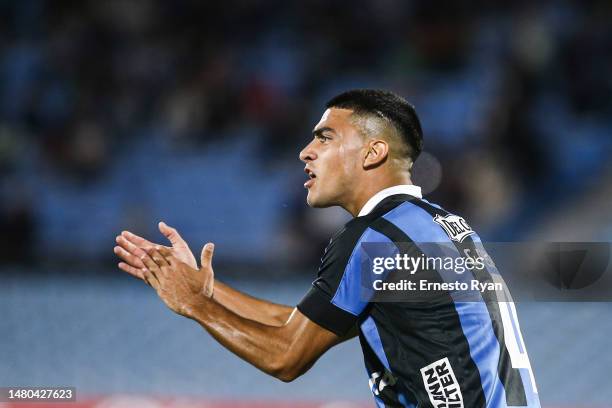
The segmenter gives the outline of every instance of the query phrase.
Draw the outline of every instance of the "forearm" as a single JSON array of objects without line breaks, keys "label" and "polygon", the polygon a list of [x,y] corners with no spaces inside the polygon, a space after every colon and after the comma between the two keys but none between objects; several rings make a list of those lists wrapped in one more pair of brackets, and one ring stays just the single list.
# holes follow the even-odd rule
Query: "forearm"
[{"label": "forearm", "polygon": [[185,316],[197,322],[222,345],[236,355],[266,373],[283,380],[285,379],[285,371],[288,365],[287,359],[291,341],[282,328],[269,325],[241,316],[213,299],[201,298],[194,304],[189,305],[185,310]]},{"label": "forearm", "polygon": [[[251,308],[251,316],[258,316],[268,320],[278,310],[285,311],[289,308],[256,299],[238,292],[221,283],[215,288],[214,274],[210,266],[214,245],[208,244],[203,249],[202,266],[199,271],[176,259],[169,248],[152,248],[141,258],[146,268],[142,273],[142,279],[154,288],[159,296],[170,309],[179,314],[195,320],[223,346],[241,358],[263,371],[283,381],[291,381],[303,373],[328,349],[338,343],[341,339],[338,335],[316,324],[296,308],[292,310],[289,317],[283,324],[271,325],[241,315],[224,306],[218,299],[226,296],[227,303],[235,306],[243,302]],[[245,311],[240,305],[237,310]],[[266,313],[261,311],[262,305]]]},{"label": "forearm", "polygon": [[252,320],[270,326],[281,326],[287,321],[293,310],[293,307],[278,304],[256,298],[232,288],[215,279],[213,297],[216,302],[227,309],[244,318]]}]

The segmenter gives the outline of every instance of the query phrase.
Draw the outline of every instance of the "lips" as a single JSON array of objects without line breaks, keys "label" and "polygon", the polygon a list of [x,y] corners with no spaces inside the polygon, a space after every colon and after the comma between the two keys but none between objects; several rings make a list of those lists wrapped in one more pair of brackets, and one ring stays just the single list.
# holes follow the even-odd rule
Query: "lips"
[{"label": "lips", "polygon": [[304,187],[306,188],[310,188],[314,183],[314,179],[316,178],[316,174],[310,169],[308,168],[303,169],[308,176],[310,178],[304,183]]}]

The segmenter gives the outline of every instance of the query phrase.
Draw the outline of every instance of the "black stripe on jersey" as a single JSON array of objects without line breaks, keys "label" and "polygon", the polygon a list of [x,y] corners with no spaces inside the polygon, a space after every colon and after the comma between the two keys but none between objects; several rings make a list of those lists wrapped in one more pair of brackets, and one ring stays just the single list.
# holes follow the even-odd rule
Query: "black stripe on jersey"
[{"label": "black stripe on jersey", "polygon": [[350,220],[339,232],[334,235],[326,249],[319,269],[318,276],[311,288],[297,305],[298,310],[312,321],[340,336],[344,335],[356,322],[357,316],[336,306],[331,302],[338,288],[351,255],[360,238],[373,220],[396,207],[412,196],[404,195],[395,195],[382,200],[373,210],[370,214]]},{"label": "black stripe on jersey", "polygon": [[[469,345],[462,328],[459,316],[454,306],[454,302],[449,292],[443,295],[445,304],[448,305],[448,314],[451,320],[451,329],[458,334],[459,343],[452,343],[452,348],[456,354],[447,356],[451,362],[451,366],[458,367],[465,367],[471,374],[469,383],[466,383],[465,378],[461,375],[457,377],[463,396],[465,406],[470,408],[485,407],[486,401],[479,371],[477,365],[471,357]],[[397,246],[401,254],[404,249],[409,248],[410,252],[415,252],[414,248],[422,254],[412,239],[394,224],[384,218],[380,217],[371,224],[370,227],[389,238]],[[429,401],[429,397],[423,387],[419,387],[418,395],[421,401]],[[442,277],[438,274],[438,278],[442,281]],[[389,364],[394,364],[391,360]]]},{"label": "black stripe on jersey", "polygon": [[[495,295],[489,291],[485,291],[482,295],[486,305],[494,332],[499,344],[500,352],[498,364],[498,375],[504,387],[506,395],[506,404],[509,406],[527,406],[527,400],[525,390],[519,370],[512,367],[509,353],[504,340],[504,334],[498,300]],[[424,201],[418,200],[410,201],[430,214],[434,219],[436,215],[446,216],[450,214],[446,210],[440,209]],[[475,245],[471,236],[468,236],[461,242],[452,241],[461,256],[465,254],[464,250],[468,249],[473,253],[477,253]],[[486,269],[482,270],[473,269],[472,272],[475,278],[482,282],[493,282],[492,277]]]},{"label": "black stripe on jersey", "polygon": [[[374,389],[371,389],[372,393],[383,403],[385,408],[405,408],[405,405],[400,402],[396,390],[398,384],[384,387],[382,391],[380,390],[379,385],[383,378],[383,374],[386,374],[386,369],[382,363],[378,358],[361,331],[360,330],[359,337],[360,345],[361,345],[367,372],[370,377],[370,381],[372,381],[372,373],[379,373],[380,375],[374,382],[373,386],[377,390],[378,395]],[[411,402],[416,403],[416,401],[412,401]]]},{"label": "black stripe on jersey", "polygon": [[297,306],[298,310],[314,322],[326,329],[342,337],[355,323],[356,318],[353,314],[335,306],[331,302],[331,298],[320,290],[313,286],[306,294]]}]

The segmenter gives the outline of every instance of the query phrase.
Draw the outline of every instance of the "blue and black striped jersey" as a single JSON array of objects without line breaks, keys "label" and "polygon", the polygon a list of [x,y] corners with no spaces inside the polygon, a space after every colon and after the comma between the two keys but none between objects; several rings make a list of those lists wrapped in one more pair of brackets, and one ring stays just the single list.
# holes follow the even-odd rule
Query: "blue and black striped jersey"
[{"label": "blue and black striped jersey", "polygon": [[[437,205],[407,194],[397,194],[385,198],[366,215],[353,218],[331,240],[322,259],[317,278],[297,307],[307,317],[321,326],[341,336],[357,325],[371,390],[379,407],[439,407],[451,408],[470,407],[540,407],[535,381],[520,331],[514,305],[511,301],[502,301],[488,292],[482,292],[478,301],[465,301],[453,291],[438,292],[434,299],[409,301],[375,301],[363,292],[363,262],[364,246],[371,243],[386,244],[395,248],[398,254],[411,250],[411,255],[436,256],[442,245],[446,255],[463,258],[472,251],[482,254],[485,250],[479,237],[461,217],[450,214]],[[488,264],[483,270],[467,270],[460,278],[486,282],[499,281],[499,273],[494,264]],[[441,270],[433,270],[427,275],[431,281],[445,282],[450,278]]]}]

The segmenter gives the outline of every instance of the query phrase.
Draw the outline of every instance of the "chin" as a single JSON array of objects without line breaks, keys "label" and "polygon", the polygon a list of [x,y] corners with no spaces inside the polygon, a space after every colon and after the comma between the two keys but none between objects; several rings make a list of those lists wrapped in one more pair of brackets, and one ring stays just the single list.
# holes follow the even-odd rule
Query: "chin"
[{"label": "chin", "polygon": [[312,198],[310,194],[309,193],[306,199],[307,204],[309,207],[316,208],[318,207],[316,199]]},{"label": "chin", "polygon": [[333,203],[329,200],[322,199],[321,197],[317,197],[310,192],[309,192],[306,199],[307,203],[307,205],[313,208],[326,208],[335,205],[334,203]]}]

